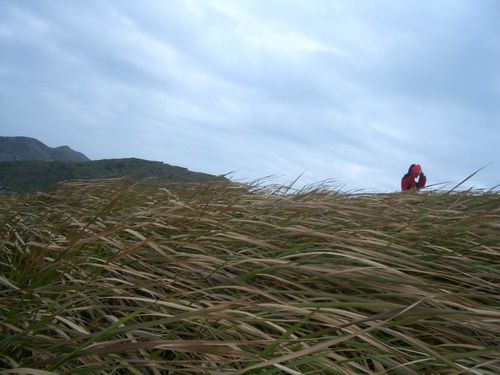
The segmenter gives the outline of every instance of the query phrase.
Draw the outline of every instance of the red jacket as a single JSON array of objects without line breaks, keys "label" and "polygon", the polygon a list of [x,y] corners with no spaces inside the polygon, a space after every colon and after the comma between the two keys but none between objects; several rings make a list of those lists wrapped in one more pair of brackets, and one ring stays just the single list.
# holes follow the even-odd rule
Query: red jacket
[{"label": "red jacket", "polygon": [[[424,187],[426,183],[426,177],[421,170],[420,165],[416,164],[412,164],[409,169],[408,173],[403,176],[401,182],[401,187],[402,191],[405,191],[413,189],[420,189]],[[414,180],[418,177],[418,181]]]}]

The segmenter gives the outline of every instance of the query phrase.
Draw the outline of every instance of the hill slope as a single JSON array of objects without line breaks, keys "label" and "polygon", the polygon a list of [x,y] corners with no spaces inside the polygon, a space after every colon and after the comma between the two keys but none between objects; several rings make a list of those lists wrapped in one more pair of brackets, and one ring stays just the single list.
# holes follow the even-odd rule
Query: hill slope
[{"label": "hill slope", "polygon": [[67,146],[62,146],[54,148],[48,147],[43,143],[33,138],[25,137],[8,137],[2,136],[0,139],[0,161],[67,161],[82,162],[90,160],[83,154],[73,150]]},{"label": "hill slope", "polygon": [[43,190],[58,182],[69,180],[87,180],[113,178],[126,176],[138,179],[153,177],[178,183],[195,182],[202,182],[224,178],[202,173],[189,171],[188,169],[159,162],[130,158],[128,159],[113,159],[82,162],[65,162],[57,161],[53,162],[41,161],[22,161],[0,162],[0,189],[4,192],[31,192]]},{"label": "hill slope", "polygon": [[499,374],[500,322],[500,196],[496,194],[453,194],[420,193],[356,196],[319,192],[281,196],[230,183],[183,186],[175,191],[148,185],[129,186],[116,179],[90,183],[74,182],[60,185],[48,194],[0,198],[0,365],[5,373],[50,374],[228,374],[240,375],[325,374],[387,374],[402,375]]}]

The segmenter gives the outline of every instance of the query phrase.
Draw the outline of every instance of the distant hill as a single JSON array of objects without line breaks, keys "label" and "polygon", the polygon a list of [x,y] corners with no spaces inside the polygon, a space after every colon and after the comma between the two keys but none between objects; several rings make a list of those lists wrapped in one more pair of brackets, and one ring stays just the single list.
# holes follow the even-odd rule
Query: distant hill
[{"label": "distant hill", "polygon": [[60,161],[83,162],[91,160],[83,154],[73,150],[67,146],[62,146],[54,148],[49,147],[36,139],[27,137],[8,137],[2,136],[0,139],[0,161]]},{"label": "distant hill", "polygon": [[69,180],[89,180],[121,177],[126,176],[136,179],[152,177],[171,182],[181,183],[198,182],[204,182],[214,180],[225,180],[225,178],[203,173],[189,171],[185,168],[170,165],[159,162],[131,158],[127,159],[114,159],[79,162],[41,161],[0,161],[0,193],[12,193],[41,191],[58,182]]}]

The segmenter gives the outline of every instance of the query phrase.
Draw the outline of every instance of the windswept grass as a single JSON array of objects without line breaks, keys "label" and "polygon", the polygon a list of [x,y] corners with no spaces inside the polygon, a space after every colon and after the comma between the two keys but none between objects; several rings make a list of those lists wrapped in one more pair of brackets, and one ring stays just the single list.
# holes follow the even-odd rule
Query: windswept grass
[{"label": "windswept grass", "polygon": [[254,186],[218,183],[160,188],[145,184],[132,185],[121,180],[65,183],[44,194],[0,198],[0,369],[0,374],[427,374],[500,374],[500,196],[495,193],[415,193],[359,196],[315,190],[285,195]]}]

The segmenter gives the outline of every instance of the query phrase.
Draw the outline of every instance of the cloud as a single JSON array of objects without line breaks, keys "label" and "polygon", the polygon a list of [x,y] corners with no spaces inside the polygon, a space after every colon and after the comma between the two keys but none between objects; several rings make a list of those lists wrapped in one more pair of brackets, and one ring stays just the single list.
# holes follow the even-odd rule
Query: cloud
[{"label": "cloud", "polygon": [[[332,177],[351,188],[385,191],[398,190],[400,177],[412,162],[421,162],[431,182],[459,180],[491,160],[498,163],[500,74],[499,27],[496,19],[500,6],[494,1],[399,2],[337,1],[196,1],[104,1],[100,2],[4,1],[0,3],[0,106],[3,134],[34,136],[53,146],[68,144],[94,158],[135,156],[163,161],[219,175],[234,170],[236,178],[249,180],[272,174],[281,182],[290,181],[303,172],[303,184]],[[473,179],[473,183],[483,186],[498,185],[498,167],[495,163]]]}]

